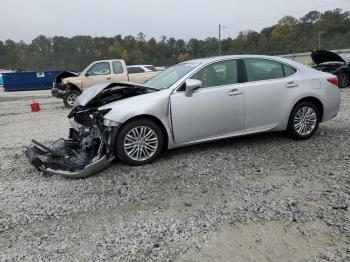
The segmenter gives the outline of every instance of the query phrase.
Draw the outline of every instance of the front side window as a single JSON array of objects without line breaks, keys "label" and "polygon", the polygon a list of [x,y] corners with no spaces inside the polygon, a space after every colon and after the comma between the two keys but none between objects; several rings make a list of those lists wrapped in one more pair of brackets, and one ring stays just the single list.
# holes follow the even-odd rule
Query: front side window
[{"label": "front side window", "polygon": [[202,88],[227,85],[234,84],[238,83],[238,79],[237,60],[228,60],[211,64],[202,69],[190,78],[195,79],[202,81]]},{"label": "front side window", "polygon": [[249,59],[244,59],[245,66],[248,80],[248,82],[255,81],[274,79],[276,79],[284,77],[284,73],[283,66],[281,63],[275,61],[263,59],[247,58]]},{"label": "front side window", "polygon": [[115,74],[119,74],[123,73],[123,66],[121,62],[119,61],[114,61],[112,62],[113,72]]},{"label": "front side window", "polygon": [[110,68],[110,66],[108,62],[99,62],[94,64],[88,69],[87,74],[91,76],[98,75],[109,75],[111,73]]}]

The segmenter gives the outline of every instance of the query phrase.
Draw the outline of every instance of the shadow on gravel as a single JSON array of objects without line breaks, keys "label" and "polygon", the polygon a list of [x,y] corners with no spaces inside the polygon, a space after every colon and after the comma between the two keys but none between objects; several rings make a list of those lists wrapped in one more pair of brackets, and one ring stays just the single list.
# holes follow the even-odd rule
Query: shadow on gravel
[{"label": "shadow on gravel", "polygon": [[273,132],[269,133],[264,133],[244,136],[232,138],[228,138],[223,140],[213,141],[202,144],[198,144],[170,150],[164,152],[161,158],[166,158],[171,157],[175,155],[182,155],[190,153],[199,153],[205,150],[213,150],[213,152],[218,149],[222,148],[248,146],[253,145],[266,144],[278,141],[278,142],[283,141],[286,143],[288,143],[293,140],[287,136],[285,132]]}]

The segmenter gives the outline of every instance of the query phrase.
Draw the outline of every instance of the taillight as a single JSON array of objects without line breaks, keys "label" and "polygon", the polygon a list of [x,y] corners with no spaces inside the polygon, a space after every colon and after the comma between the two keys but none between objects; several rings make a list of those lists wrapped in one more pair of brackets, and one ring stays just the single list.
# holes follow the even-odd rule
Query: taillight
[{"label": "taillight", "polygon": [[331,78],[327,79],[327,81],[334,85],[338,87],[339,82],[337,77],[333,77],[335,78]]}]

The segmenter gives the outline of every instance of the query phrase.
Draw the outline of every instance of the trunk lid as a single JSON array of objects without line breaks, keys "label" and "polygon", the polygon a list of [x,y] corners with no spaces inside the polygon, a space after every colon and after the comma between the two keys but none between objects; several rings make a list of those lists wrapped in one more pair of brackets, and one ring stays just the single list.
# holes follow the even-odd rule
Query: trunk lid
[{"label": "trunk lid", "polygon": [[339,55],[333,52],[332,52],[325,50],[316,50],[311,53],[311,57],[315,64],[318,65],[329,62],[335,62],[346,63],[344,59]]}]

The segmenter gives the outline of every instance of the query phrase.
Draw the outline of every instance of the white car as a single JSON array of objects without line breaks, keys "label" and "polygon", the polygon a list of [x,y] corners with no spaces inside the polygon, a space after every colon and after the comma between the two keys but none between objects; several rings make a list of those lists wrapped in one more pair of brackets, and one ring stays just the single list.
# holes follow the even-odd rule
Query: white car
[{"label": "white car", "polygon": [[127,66],[128,72],[130,74],[140,73],[151,72],[157,72],[158,70],[152,65],[130,65],[132,66]]},{"label": "white car", "polygon": [[130,78],[134,82],[139,83],[143,83],[147,80],[148,80],[157,75],[160,73],[153,65],[133,65],[131,66],[127,66],[127,70]]}]

